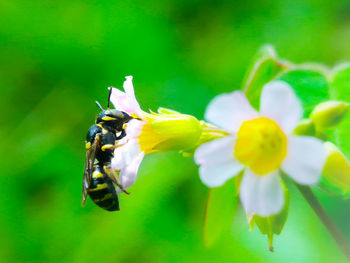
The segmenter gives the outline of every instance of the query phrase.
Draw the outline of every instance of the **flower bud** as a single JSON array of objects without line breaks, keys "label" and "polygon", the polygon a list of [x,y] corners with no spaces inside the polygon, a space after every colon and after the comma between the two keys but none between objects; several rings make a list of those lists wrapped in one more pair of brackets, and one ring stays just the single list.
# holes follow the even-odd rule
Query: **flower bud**
[{"label": "flower bud", "polygon": [[294,130],[293,133],[296,135],[301,135],[314,136],[316,132],[315,126],[313,120],[311,119],[303,119]]},{"label": "flower bud", "polygon": [[310,117],[313,121],[318,129],[330,128],[335,126],[344,118],[347,113],[349,109],[349,104],[341,101],[327,101],[317,105],[312,112],[310,116]]},{"label": "flower bud", "polygon": [[323,177],[321,183],[322,186],[330,191],[337,193],[344,198],[348,198],[350,194],[350,165],[349,161],[339,149],[333,144],[329,142],[326,142],[325,145],[327,153],[327,160],[324,167],[323,172]]}]

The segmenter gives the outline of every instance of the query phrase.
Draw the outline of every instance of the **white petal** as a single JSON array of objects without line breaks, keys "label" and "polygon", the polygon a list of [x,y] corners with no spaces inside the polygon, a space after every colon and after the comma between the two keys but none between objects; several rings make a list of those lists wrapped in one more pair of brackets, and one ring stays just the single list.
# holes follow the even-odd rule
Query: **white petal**
[{"label": "white petal", "polygon": [[115,108],[115,109],[126,112],[130,114],[132,113],[132,108],[130,104],[129,97],[123,92],[115,88],[112,88],[111,101]]},{"label": "white petal", "polygon": [[124,189],[125,189],[133,185],[135,182],[136,181],[139,167],[144,157],[144,153],[142,152],[135,156],[135,157],[128,165],[126,168],[121,171],[119,178],[122,185]]},{"label": "white petal", "polygon": [[140,115],[142,111],[136,99],[132,82],[132,76],[128,76],[124,82],[124,85],[123,85],[125,92],[123,92],[115,88],[112,89],[111,100],[114,106],[117,110],[123,111],[129,114],[135,114],[139,116]]},{"label": "white petal", "polygon": [[200,166],[199,171],[200,177],[203,183],[207,185],[209,187],[215,187],[223,185],[226,181],[232,177],[236,176],[239,172],[243,170],[244,166],[236,160],[231,160],[227,161],[224,161],[220,163],[214,163],[203,165]]},{"label": "white petal", "polygon": [[124,144],[123,146],[116,148],[114,152],[114,156],[112,160],[112,168],[117,170],[121,170],[125,169],[137,155],[141,153],[141,151],[137,139],[133,139],[123,138],[123,140],[121,140],[120,144]]},{"label": "white petal", "polygon": [[261,96],[260,113],[264,116],[272,119],[276,121],[280,126],[283,131],[288,134],[291,133],[298,124],[302,117],[302,107],[300,102],[291,86],[285,82],[281,81],[272,81],[264,86]]},{"label": "white petal", "polygon": [[127,95],[128,93],[128,96],[135,98],[135,96],[133,84],[132,82],[133,76],[126,76],[125,79],[126,79],[123,84],[124,91],[125,91]]},{"label": "white petal", "polygon": [[138,120],[139,119],[131,119],[127,124],[125,131],[127,135],[127,137],[131,138],[135,138],[140,135],[140,134],[142,130],[143,125],[147,123],[146,122]]},{"label": "white petal", "polygon": [[[141,151],[139,143],[137,139],[130,139],[124,147],[125,147],[125,151],[124,149],[125,154],[125,158],[127,163],[129,163],[133,160],[135,156],[139,154]],[[121,149],[123,147],[122,145]]]},{"label": "white petal", "polygon": [[258,113],[252,108],[243,92],[239,91],[234,92],[220,95],[214,98],[209,104],[206,110],[205,117],[208,121],[228,131],[237,131],[241,125],[243,121],[255,118],[258,116]]},{"label": "white petal", "polygon": [[241,183],[239,192],[241,201],[245,210],[248,215],[256,214],[264,217],[276,214],[282,209],[284,202],[284,197],[283,190],[281,185],[279,176],[277,170],[269,174],[261,176],[254,174],[251,170],[247,169],[245,172]]},{"label": "white petal", "polygon": [[282,169],[291,177],[297,182],[304,185],[316,184],[320,178],[326,159],[326,150],[321,140],[313,137],[305,136],[290,136],[288,139],[288,147],[287,156],[282,164]]},{"label": "white petal", "polygon": [[127,165],[126,161],[124,157],[125,156],[123,150],[120,148],[116,148],[114,152],[114,156],[111,162],[111,165],[113,169],[117,170],[121,170]]},{"label": "white petal", "polygon": [[233,160],[234,156],[233,151],[234,153],[234,149],[235,139],[233,136],[228,136],[226,137],[214,140],[210,142],[203,144],[196,149],[194,156],[195,161],[198,165],[202,164],[206,164],[222,162],[226,160]]},{"label": "white petal", "polygon": [[132,107],[134,112],[132,113],[136,113],[140,111],[141,109],[139,105],[139,104],[136,99],[133,85],[132,81],[133,77],[131,76],[127,76],[125,82],[124,80],[123,86],[124,90],[129,98],[130,104]]}]

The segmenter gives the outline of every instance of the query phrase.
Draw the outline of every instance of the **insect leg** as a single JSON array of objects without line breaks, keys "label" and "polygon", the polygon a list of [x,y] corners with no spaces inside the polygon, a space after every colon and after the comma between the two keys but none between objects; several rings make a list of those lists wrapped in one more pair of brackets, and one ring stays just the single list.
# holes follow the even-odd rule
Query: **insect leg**
[{"label": "insect leg", "polygon": [[113,169],[110,165],[111,164],[105,164],[103,167],[107,175],[112,181],[114,183],[125,193],[129,195],[130,193],[124,189],[119,180],[119,179],[116,174],[116,170]]},{"label": "insect leg", "polygon": [[126,144],[124,143],[122,144],[113,144],[115,145],[111,144],[106,144],[101,147],[101,150],[104,151],[109,150],[113,150],[122,146]]},{"label": "insect leg", "polygon": [[116,139],[117,140],[119,140],[126,136],[126,133],[124,129],[123,130],[122,128],[121,133]]}]

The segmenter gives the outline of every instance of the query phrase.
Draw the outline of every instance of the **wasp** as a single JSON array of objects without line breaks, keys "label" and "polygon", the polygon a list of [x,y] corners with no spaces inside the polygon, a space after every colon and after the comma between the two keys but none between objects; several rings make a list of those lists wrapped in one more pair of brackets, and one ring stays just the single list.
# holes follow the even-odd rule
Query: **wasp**
[{"label": "wasp", "polygon": [[127,193],[120,183],[117,174],[119,172],[111,168],[111,161],[114,156],[114,149],[119,147],[116,142],[126,136],[124,125],[133,118],[125,112],[114,109],[110,109],[110,100],[112,89],[110,86],[108,99],[107,110],[104,110],[100,104],[96,101],[97,106],[101,109],[101,113],[98,116],[94,125],[89,128],[86,138],[86,156],[82,190],[82,206],[84,206],[86,201],[87,195],[89,195],[93,202],[102,208],[109,211],[115,211],[119,210],[119,202],[117,192],[114,185],[117,185],[123,192]]}]

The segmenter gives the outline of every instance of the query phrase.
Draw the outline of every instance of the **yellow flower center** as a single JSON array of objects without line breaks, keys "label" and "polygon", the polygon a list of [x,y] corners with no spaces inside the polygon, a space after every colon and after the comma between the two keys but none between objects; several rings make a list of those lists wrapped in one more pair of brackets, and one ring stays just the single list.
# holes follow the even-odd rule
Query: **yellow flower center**
[{"label": "yellow flower center", "polygon": [[147,154],[154,152],[156,152],[155,147],[159,144],[161,139],[159,137],[153,129],[150,123],[146,123],[142,128],[140,135],[138,137],[140,146],[140,150],[144,152]]},{"label": "yellow flower center", "polygon": [[247,166],[254,172],[259,175],[263,175],[279,168],[287,153],[287,138],[284,132],[280,128],[275,121],[264,117],[261,117],[243,122],[237,134],[237,138],[234,150],[234,154],[237,160],[238,160],[243,164]]}]

